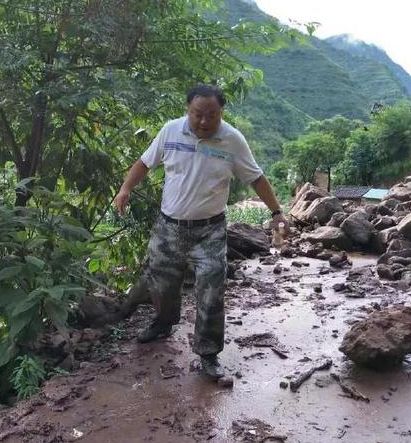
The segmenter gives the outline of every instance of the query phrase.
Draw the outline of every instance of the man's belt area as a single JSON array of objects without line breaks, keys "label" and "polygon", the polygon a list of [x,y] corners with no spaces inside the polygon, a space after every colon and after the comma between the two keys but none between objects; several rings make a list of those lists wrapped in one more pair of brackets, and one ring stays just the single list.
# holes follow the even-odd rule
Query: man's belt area
[{"label": "man's belt area", "polygon": [[223,212],[210,218],[197,220],[181,220],[172,218],[161,212],[161,214],[166,221],[166,222],[176,224],[180,226],[189,227],[197,227],[210,225],[215,224],[225,219],[225,213]]}]

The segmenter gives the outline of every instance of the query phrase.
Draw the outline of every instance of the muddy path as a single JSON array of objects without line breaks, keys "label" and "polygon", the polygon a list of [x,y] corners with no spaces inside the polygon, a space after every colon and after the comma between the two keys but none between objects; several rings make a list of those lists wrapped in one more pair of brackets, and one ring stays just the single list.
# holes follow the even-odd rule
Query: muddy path
[{"label": "muddy path", "polygon": [[[344,359],[338,348],[345,332],[352,322],[365,316],[372,310],[399,301],[411,301],[410,293],[379,283],[374,277],[366,278],[354,292],[341,291],[351,268],[332,269],[327,262],[306,258],[288,259],[274,257],[264,260],[256,259],[243,262],[244,278],[227,283],[226,347],[221,357],[227,372],[234,377],[234,388],[226,388],[204,378],[199,372],[199,361],[189,348],[195,316],[193,301],[189,295],[185,298],[183,318],[171,337],[149,344],[138,344],[135,340],[137,330],[148,322],[151,308],[141,306],[131,319],[116,328],[104,343],[98,341],[77,370],[69,376],[55,377],[46,383],[40,395],[0,414],[0,441],[8,443],[23,442],[65,442],[69,441],[118,443],[141,442],[177,443],[192,442],[227,442],[246,441],[257,442],[318,443],[339,442],[380,443],[411,442],[411,358],[395,371],[378,373],[358,368]],[[290,388],[290,383],[324,357],[332,360],[331,368],[314,372],[294,393]],[[375,263],[374,257],[353,256],[353,268],[367,276],[361,269]],[[341,388],[336,376],[364,398],[355,399]]]}]

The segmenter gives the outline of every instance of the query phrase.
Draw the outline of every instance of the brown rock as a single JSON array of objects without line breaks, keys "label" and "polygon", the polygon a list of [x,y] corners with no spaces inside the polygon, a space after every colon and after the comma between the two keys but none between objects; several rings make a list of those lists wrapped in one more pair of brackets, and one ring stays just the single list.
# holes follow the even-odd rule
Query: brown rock
[{"label": "brown rock", "polygon": [[372,234],[374,230],[374,226],[368,221],[367,216],[363,211],[357,211],[344,220],[341,226],[342,231],[355,243],[361,245],[367,245],[370,241]]},{"label": "brown rock", "polygon": [[334,246],[342,250],[348,250],[352,249],[352,242],[343,231],[339,228],[328,226],[323,226],[310,233],[306,233],[302,235],[302,239],[306,240],[312,243],[317,243],[321,242],[325,248],[329,248]]},{"label": "brown rock", "polygon": [[411,353],[411,307],[407,307],[400,305],[394,307],[374,312],[366,319],[355,324],[349,332],[347,332],[339,349],[352,360],[358,364],[377,369],[381,369],[398,365],[403,359],[406,354]]},{"label": "brown rock", "polygon": [[402,234],[406,239],[411,240],[411,214],[408,214],[408,215],[404,217],[398,225],[397,228],[400,234]]},{"label": "brown rock", "polygon": [[227,254],[229,259],[234,259],[247,257],[248,259],[255,253],[266,255],[270,255],[270,243],[264,229],[243,223],[233,223],[227,227],[227,242],[228,250]]},{"label": "brown rock", "polygon": [[380,264],[378,265],[377,266],[377,273],[380,278],[390,280],[395,280],[393,271],[390,266],[389,266],[385,264]]}]

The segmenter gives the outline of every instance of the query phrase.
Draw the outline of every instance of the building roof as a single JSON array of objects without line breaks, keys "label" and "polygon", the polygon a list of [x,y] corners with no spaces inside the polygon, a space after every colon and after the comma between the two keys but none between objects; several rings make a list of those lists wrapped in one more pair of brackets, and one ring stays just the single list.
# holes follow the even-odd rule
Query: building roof
[{"label": "building roof", "polygon": [[367,186],[338,186],[334,189],[333,193],[337,198],[342,199],[359,199],[363,197],[367,192],[371,190],[371,187]]},{"label": "building roof", "polygon": [[363,195],[363,198],[370,199],[382,200],[388,193],[389,191],[388,189],[372,188],[367,193]]}]

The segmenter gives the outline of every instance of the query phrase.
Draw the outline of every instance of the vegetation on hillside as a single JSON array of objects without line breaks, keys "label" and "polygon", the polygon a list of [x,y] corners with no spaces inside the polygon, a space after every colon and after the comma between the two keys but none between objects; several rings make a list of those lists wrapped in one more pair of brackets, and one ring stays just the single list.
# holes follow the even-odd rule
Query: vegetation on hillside
[{"label": "vegetation on hillside", "polygon": [[372,115],[370,122],[364,123],[358,120],[350,120],[340,116],[310,124],[304,133],[295,140],[284,144],[284,158],[281,164],[286,165],[289,175],[296,185],[301,184],[307,181],[313,182],[316,170],[328,172],[330,184],[336,183],[354,185],[389,185],[408,174],[411,167],[411,102],[403,102],[393,106],[387,106]]},{"label": "vegetation on hillside", "polygon": [[[280,158],[283,143],[300,135],[308,122],[314,119],[329,119],[339,114],[350,119],[359,119],[367,121],[374,103],[393,104],[400,100],[409,98],[411,94],[411,76],[389,59],[384,52],[372,45],[352,43],[342,37],[320,40],[314,37],[303,39],[295,32],[296,43],[271,54],[252,54],[249,58],[250,63],[263,73],[265,85],[251,92],[242,105],[236,104],[233,110],[251,121],[254,127],[253,143],[260,148],[263,155],[259,160],[267,169],[272,162]],[[260,22],[266,19],[267,15],[251,2],[246,2],[239,0],[225,0],[226,13],[219,12],[218,18],[234,23],[240,20]]]}]

